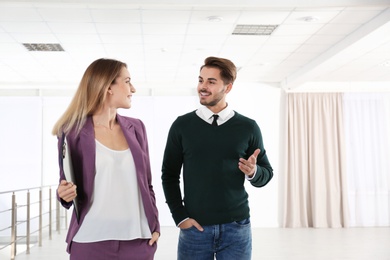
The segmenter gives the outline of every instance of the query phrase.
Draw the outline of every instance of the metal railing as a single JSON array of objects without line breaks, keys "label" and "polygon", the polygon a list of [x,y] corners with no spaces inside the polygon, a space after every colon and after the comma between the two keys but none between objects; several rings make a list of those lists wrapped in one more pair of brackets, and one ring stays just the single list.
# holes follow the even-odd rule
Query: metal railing
[{"label": "metal railing", "polygon": [[[57,201],[56,194],[57,185],[47,185],[49,186],[34,187],[32,188],[0,192],[1,206],[5,200],[10,200],[10,207],[0,208],[0,218],[3,225],[9,219],[10,226],[0,227],[0,238],[2,238],[0,245],[0,253],[4,252],[7,248],[10,248],[10,259],[14,260],[17,254],[17,246],[25,246],[26,250],[26,254],[30,254],[30,247],[32,243],[32,238],[36,238],[35,243],[41,247],[44,234],[48,236],[51,241],[52,237],[53,226],[55,226],[55,230],[60,233],[62,222],[67,230],[67,214]],[[56,217],[53,220],[53,211]],[[32,225],[36,229],[31,230]]]}]

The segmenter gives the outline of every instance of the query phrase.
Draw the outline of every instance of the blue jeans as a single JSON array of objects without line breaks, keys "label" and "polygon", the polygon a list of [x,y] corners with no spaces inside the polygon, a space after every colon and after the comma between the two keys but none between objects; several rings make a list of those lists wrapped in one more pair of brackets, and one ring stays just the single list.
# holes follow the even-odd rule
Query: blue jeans
[{"label": "blue jeans", "polygon": [[178,260],[213,260],[214,258],[218,260],[251,260],[252,244],[252,240],[250,218],[244,220],[220,225],[203,226],[204,230],[203,232],[200,231],[193,226],[193,227],[186,229],[181,229],[180,232],[178,246]]}]

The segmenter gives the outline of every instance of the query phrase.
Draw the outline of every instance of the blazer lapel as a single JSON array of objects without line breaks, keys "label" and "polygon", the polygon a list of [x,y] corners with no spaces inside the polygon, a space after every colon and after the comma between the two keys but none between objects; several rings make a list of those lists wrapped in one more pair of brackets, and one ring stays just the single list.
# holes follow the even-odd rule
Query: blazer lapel
[{"label": "blazer lapel", "polygon": [[142,178],[141,173],[145,171],[145,167],[143,161],[142,141],[139,138],[140,133],[137,131],[139,131],[129,120],[125,120],[124,118],[119,115],[117,115],[117,120],[121,127],[122,127],[123,133],[127,141],[135,163],[136,169],[137,178],[140,185],[142,184]]},{"label": "blazer lapel", "polygon": [[85,165],[83,166],[85,173],[84,179],[85,177],[86,190],[90,193],[93,191],[94,181],[96,173],[95,165],[96,155],[96,147],[94,131],[92,117],[88,116],[85,124],[80,133],[80,140],[79,144],[82,151]]}]

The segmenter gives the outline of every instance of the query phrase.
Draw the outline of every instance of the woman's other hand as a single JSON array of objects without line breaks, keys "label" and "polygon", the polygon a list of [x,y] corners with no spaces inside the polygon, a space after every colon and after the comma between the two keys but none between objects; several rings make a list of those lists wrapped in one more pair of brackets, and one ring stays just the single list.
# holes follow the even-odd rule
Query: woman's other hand
[{"label": "woman's other hand", "polygon": [[158,241],[160,235],[161,234],[157,232],[153,232],[152,237],[149,241],[149,245],[151,246]]}]

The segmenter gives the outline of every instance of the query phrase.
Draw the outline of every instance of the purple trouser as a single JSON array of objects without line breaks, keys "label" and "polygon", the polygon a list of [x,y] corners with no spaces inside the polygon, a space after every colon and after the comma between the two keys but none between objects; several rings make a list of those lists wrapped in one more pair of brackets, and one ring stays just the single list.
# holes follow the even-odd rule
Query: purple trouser
[{"label": "purple trouser", "polygon": [[88,243],[78,243],[73,241],[71,247],[70,260],[136,260],[153,260],[157,247],[156,243],[152,246],[148,245],[149,239],[137,239],[135,240],[131,240],[123,241],[113,240],[96,242]]}]

